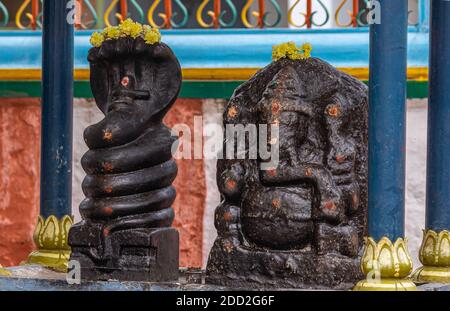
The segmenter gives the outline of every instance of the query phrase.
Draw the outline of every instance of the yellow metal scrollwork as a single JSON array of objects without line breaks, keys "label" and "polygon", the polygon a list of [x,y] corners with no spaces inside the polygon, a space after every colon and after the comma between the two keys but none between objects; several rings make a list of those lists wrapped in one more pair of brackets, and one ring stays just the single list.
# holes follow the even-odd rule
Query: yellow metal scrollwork
[{"label": "yellow metal scrollwork", "polygon": [[148,13],[148,20],[150,25],[155,28],[163,28],[166,18],[165,14],[160,13],[160,14],[157,15],[160,16],[164,21],[164,23],[160,25],[158,25],[155,21],[153,17],[155,11],[159,4],[160,4],[161,0],[155,0],[150,7]]},{"label": "yellow metal scrollwork", "polygon": [[344,6],[347,2],[349,0],[343,0],[339,5],[337,9],[336,8],[335,19],[336,25],[340,27],[348,27],[352,25],[353,23],[352,15],[353,17],[353,15],[351,11],[350,10],[346,10],[346,13],[350,16],[350,20],[349,23],[345,24],[340,21],[339,15]]},{"label": "yellow metal scrollwork", "polygon": [[299,4],[300,4],[301,0],[296,0],[294,4],[292,6],[288,11],[288,23],[293,26],[299,28],[306,26],[307,24],[308,18],[306,13],[300,12],[300,15],[304,16],[305,19],[303,23],[301,24],[296,24],[293,19],[293,15],[294,11]]},{"label": "yellow metal scrollwork", "polygon": [[156,23],[153,17],[155,11],[159,4],[160,4],[161,0],[155,0],[150,7],[148,13],[148,20],[150,25],[155,28],[163,28],[165,25],[167,16],[163,13],[160,13],[157,15],[163,19],[163,23],[159,25],[159,24]]},{"label": "yellow metal scrollwork", "polygon": [[197,10],[196,15],[196,19],[199,25],[203,28],[209,28],[213,26],[214,22],[213,22],[215,17],[214,12],[209,10],[207,13],[207,15],[211,16],[212,20],[211,23],[209,23],[205,22],[202,16],[205,8],[208,4],[211,1],[209,0],[203,0],[203,2],[202,2]]},{"label": "yellow metal scrollwork", "polygon": [[[31,0],[25,0],[20,6],[17,12],[15,20],[16,26],[20,29],[26,29],[30,27],[33,23],[34,22],[34,18],[32,14],[30,13],[24,13],[24,12],[27,7],[31,2]],[[22,24],[21,20],[23,15],[25,15],[28,19],[30,21],[29,25],[25,26]]]},{"label": "yellow metal scrollwork", "polygon": [[[250,23],[250,22],[247,17],[248,12],[252,4],[253,4],[254,0],[248,0],[244,7],[243,8],[241,14],[242,21],[245,27],[250,28],[254,28],[258,26],[258,23],[254,25]],[[249,13],[253,16],[254,16],[259,19],[260,15],[259,12],[253,11]]]},{"label": "yellow metal scrollwork", "polygon": [[[112,11],[115,7],[119,1],[120,0],[113,0],[110,5],[109,5],[105,11],[104,16],[104,22],[107,27],[111,27],[112,25],[109,19],[109,17]],[[124,17],[119,13],[115,13],[114,16],[120,21],[118,22],[122,22],[126,17]]]},{"label": "yellow metal scrollwork", "polygon": [[[266,27],[269,28],[277,26],[280,22],[282,17],[282,12],[280,6],[276,0],[270,0],[269,3],[272,7],[273,11],[266,10],[265,0],[258,0],[258,11],[251,11],[249,15],[256,17],[257,21],[256,24],[252,24],[247,17],[250,10],[251,5],[253,4],[254,0],[248,0],[242,10],[241,14],[241,18],[244,25],[248,28],[253,28],[257,27],[262,28]],[[275,13],[275,21],[271,23],[267,21],[270,14],[271,15]]]}]

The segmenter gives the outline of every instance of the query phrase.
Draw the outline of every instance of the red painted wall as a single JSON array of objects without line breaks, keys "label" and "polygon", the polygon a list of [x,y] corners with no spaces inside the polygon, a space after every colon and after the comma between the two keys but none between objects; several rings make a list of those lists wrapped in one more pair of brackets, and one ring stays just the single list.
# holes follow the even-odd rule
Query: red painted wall
[{"label": "red painted wall", "polygon": [[[0,99],[0,249],[0,264],[4,266],[16,265],[26,258],[33,248],[32,236],[39,209],[39,161],[40,139],[40,107],[38,99]],[[200,267],[202,263],[202,247],[203,215],[206,193],[206,185],[202,160],[178,160],[179,169],[177,178],[174,183],[177,190],[177,198],[174,204],[176,215],[174,226],[179,229],[181,242],[180,249],[180,266]],[[193,133],[193,116],[202,114],[202,102],[198,100],[178,100],[166,117],[165,121],[169,127],[177,123],[188,123]]]},{"label": "red painted wall", "polygon": [[39,100],[33,99],[1,99],[0,104],[0,238],[0,264],[5,266],[18,264],[21,260],[25,259],[33,247],[32,234],[39,210],[39,161],[40,139],[40,111]]},{"label": "red painted wall", "polygon": [[[206,183],[203,165],[203,160],[191,160],[183,159],[177,160],[178,168],[178,174],[174,184],[177,191],[177,197],[174,204],[175,214],[174,226],[179,229],[181,242],[180,249],[180,265],[184,267],[201,267],[202,263],[202,247],[203,217],[206,195]],[[202,115],[202,102],[198,100],[179,100],[169,112],[165,119],[165,123],[170,127],[178,123],[183,123],[189,125],[192,134],[194,133],[193,122],[195,115]],[[192,148],[195,146],[191,143]]]}]

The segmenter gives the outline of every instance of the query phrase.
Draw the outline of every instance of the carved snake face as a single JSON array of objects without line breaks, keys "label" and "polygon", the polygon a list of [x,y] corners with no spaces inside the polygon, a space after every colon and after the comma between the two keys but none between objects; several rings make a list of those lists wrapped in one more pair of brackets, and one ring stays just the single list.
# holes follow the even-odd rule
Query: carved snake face
[{"label": "carved snake face", "polygon": [[[91,86],[97,105],[105,115],[105,119],[99,123],[86,128],[85,137],[91,137],[87,143],[90,148],[102,148],[120,145],[135,138],[135,133],[141,133],[152,123],[160,122],[176,98],[181,87],[181,68],[175,56],[168,46],[162,43],[152,45],[146,44],[142,38],[132,39],[128,37],[105,41],[100,48],[94,48],[90,50],[88,58],[91,70]],[[91,139],[95,136],[99,139]]]}]

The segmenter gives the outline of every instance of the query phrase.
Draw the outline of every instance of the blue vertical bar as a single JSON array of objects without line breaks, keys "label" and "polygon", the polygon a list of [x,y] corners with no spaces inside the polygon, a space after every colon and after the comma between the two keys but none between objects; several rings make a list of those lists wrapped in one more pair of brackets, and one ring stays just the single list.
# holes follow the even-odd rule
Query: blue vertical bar
[{"label": "blue vertical bar", "polygon": [[450,0],[431,0],[430,52],[429,77],[430,88],[429,93],[428,134],[427,180],[426,221],[426,229],[431,229],[437,231],[450,230],[450,117]]},{"label": "blue vertical bar", "polygon": [[369,93],[370,100],[369,107],[369,235],[377,240],[385,236],[393,241],[404,236],[404,204],[405,182],[405,157],[406,115],[405,111],[406,99],[407,44],[408,10],[408,0],[379,0],[381,11],[381,19],[379,24],[370,25],[370,70]]},{"label": "blue vertical bar", "polygon": [[66,7],[69,0],[44,0],[43,5],[43,43],[42,112],[41,149],[41,173],[40,206],[41,215],[45,218],[51,215],[55,215],[59,218],[65,215],[71,215],[71,184],[72,162],[72,111],[73,89],[73,50],[74,44],[73,25],[68,23],[67,18],[69,11]]}]

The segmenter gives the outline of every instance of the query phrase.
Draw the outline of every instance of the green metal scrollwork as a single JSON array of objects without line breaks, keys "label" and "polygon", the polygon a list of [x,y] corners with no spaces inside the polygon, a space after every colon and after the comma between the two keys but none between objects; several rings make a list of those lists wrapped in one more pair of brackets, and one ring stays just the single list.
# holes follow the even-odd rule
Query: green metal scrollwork
[{"label": "green metal scrollwork", "polygon": [[267,18],[274,12],[265,12],[263,16],[264,25],[267,27],[275,27],[280,23],[282,16],[282,11],[280,6],[276,0],[270,0],[270,2],[274,8],[275,9],[276,17],[275,21],[274,22],[270,24],[267,20]]},{"label": "green metal scrollwork", "polygon": [[327,8],[321,0],[317,0],[319,4],[323,9],[325,13],[325,18],[323,22],[321,23],[316,23],[314,20],[314,15],[319,12],[318,11],[314,11],[311,16],[311,24],[318,27],[324,26],[329,20],[330,16],[329,12]]},{"label": "green metal scrollwork", "polygon": [[[364,0],[365,6],[365,7],[361,9],[357,15],[357,25],[361,27],[368,26],[367,17],[371,7],[371,3],[370,0]],[[365,14],[366,22],[367,23],[364,23],[362,18]]]},{"label": "green metal scrollwork", "polygon": [[342,0],[340,4],[338,6],[335,13],[335,21],[337,26],[340,27],[348,27],[352,26],[353,21],[352,20],[352,12],[348,10],[347,9],[346,14],[350,17],[349,22],[345,24],[340,20],[339,16],[341,12],[346,4],[348,0]]},{"label": "green metal scrollwork", "polygon": [[43,0],[40,0],[41,7],[40,5],[40,7],[41,9],[36,19],[36,25],[40,28],[42,29],[43,12]]},{"label": "green metal scrollwork", "polygon": [[[98,16],[96,11],[92,4],[91,4],[90,0],[85,0],[81,3],[86,5],[87,9],[91,15],[92,16],[92,20],[85,22],[83,22],[83,18],[84,20],[88,14],[86,13],[82,13],[81,16],[81,27],[84,29],[95,29],[98,23]],[[84,12],[83,10],[80,11]]]},{"label": "green metal scrollwork", "polygon": [[304,18],[304,22],[300,24],[296,23],[295,22],[293,16],[294,11],[298,5],[299,5],[301,0],[296,0],[296,1],[290,8],[289,7],[287,19],[288,17],[288,23],[293,26],[297,28],[300,28],[306,26],[308,21],[307,18],[307,14],[300,12],[299,14],[303,16]]},{"label": "green metal scrollwork", "polygon": [[181,22],[178,23],[174,21],[177,16],[180,15],[178,12],[174,12],[172,18],[170,22],[173,28],[181,28],[185,26],[188,21],[189,17],[189,14],[187,9],[183,2],[180,0],[174,0],[175,4],[176,3],[180,10],[183,17],[181,21]]},{"label": "green metal scrollwork", "polygon": [[0,26],[2,26],[2,27],[7,25],[9,20],[9,13],[7,8],[0,0],[0,10],[1,14],[0,16],[3,16],[2,20],[0,20]]},{"label": "green metal scrollwork", "polygon": [[296,28],[300,28],[306,26],[310,27],[312,25],[320,27],[325,25],[329,20],[330,14],[327,8],[321,0],[317,0],[319,5],[321,6],[325,13],[325,17],[323,23],[317,23],[314,18],[318,11],[311,12],[312,0],[308,0],[306,4],[307,8],[307,13],[300,12],[299,14],[304,17],[304,22],[300,24],[295,22],[293,17],[294,11],[299,4],[300,4],[301,0],[297,0],[291,7],[288,11],[288,23]]},{"label": "green metal scrollwork", "polygon": [[138,4],[136,0],[130,0],[130,1],[132,5],[136,10],[138,14],[138,18],[133,18],[134,20],[139,22],[140,23],[144,23],[145,21],[145,15],[144,11],[139,3]]},{"label": "green metal scrollwork", "polygon": [[[172,7],[172,0],[166,0],[162,3],[162,0],[155,0],[150,7],[147,14],[147,18],[150,25],[155,28],[181,28],[185,26],[189,18],[189,14],[187,8],[181,0],[173,0],[179,8],[181,12],[182,18],[181,22],[175,22],[174,18],[181,14],[178,12],[173,12]],[[164,8],[164,12],[156,13],[158,8],[161,3],[163,4]],[[158,24],[155,20],[156,16],[160,18],[162,22]]]},{"label": "green metal scrollwork", "polygon": [[219,21],[221,26],[226,28],[227,27],[233,27],[236,22],[238,16],[236,8],[234,4],[231,0],[225,0],[225,1],[229,7],[231,14],[232,18],[231,19],[228,23],[223,20],[224,15],[228,12],[225,10],[220,13]]}]

